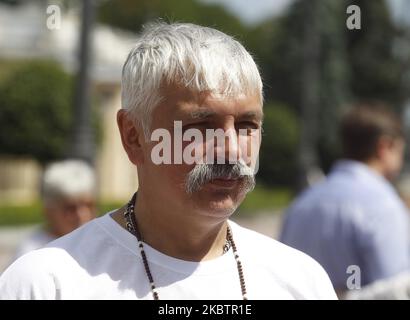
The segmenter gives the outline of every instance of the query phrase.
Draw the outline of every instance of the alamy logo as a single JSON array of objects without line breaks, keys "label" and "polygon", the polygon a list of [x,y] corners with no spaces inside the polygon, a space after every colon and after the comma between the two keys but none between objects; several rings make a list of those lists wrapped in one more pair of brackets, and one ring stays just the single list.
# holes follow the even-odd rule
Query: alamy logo
[{"label": "alamy logo", "polygon": [[48,29],[51,30],[59,30],[61,27],[61,11],[59,6],[57,5],[49,5],[46,10],[47,16],[46,24]]},{"label": "alamy logo", "polygon": [[346,10],[346,13],[349,14],[349,15],[346,21],[346,27],[350,30],[361,29],[361,10],[359,6],[355,5],[349,5]]},{"label": "alamy logo", "polygon": [[349,265],[346,271],[347,274],[351,274],[350,275],[347,279],[346,286],[349,290],[357,290],[361,288],[361,270],[359,266],[357,265]]}]

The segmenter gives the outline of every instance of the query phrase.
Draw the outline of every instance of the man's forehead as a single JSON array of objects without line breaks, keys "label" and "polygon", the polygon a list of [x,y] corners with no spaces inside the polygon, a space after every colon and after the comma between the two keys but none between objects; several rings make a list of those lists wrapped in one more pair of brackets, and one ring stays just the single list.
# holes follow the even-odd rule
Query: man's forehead
[{"label": "man's forehead", "polygon": [[173,94],[172,96],[164,97],[165,103],[170,107],[171,107],[169,111],[177,117],[188,117],[195,119],[200,119],[213,117],[225,113],[231,113],[239,116],[261,118],[263,117],[263,112],[259,96],[257,94],[249,95],[241,94],[234,96],[230,96],[208,92],[196,93],[188,92],[184,96],[182,91],[178,94]]},{"label": "man's forehead", "polygon": [[61,203],[70,203],[85,202],[94,201],[95,199],[94,195],[92,193],[88,192],[83,192],[79,193],[70,195],[62,195],[58,197],[56,197],[55,201]]},{"label": "man's forehead", "polygon": [[170,83],[166,84],[162,83],[160,90],[160,95],[168,100],[184,100],[188,101],[193,100],[198,101],[211,98],[216,100],[237,99],[242,99],[251,96],[257,96],[260,100],[261,96],[261,92],[257,89],[243,88],[238,88],[235,92],[225,91],[222,87],[220,90],[216,89],[217,90],[206,89],[199,91],[195,89],[175,83],[173,84]]}]

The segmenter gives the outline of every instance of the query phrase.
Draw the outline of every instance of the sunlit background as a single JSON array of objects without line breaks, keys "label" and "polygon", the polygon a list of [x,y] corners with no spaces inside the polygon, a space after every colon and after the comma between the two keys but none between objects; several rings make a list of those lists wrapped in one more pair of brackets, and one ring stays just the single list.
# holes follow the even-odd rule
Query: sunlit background
[{"label": "sunlit background", "polygon": [[[120,107],[120,84],[121,68],[138,32],[144,23],[157,19],[168,21],[189,22],[214,27],[234,36],[250,50],[260,68],[264,82],[265,106],[264,135],[257,178],[258,186],[242,205],[236,217],[249,226],[271,236],[276,237],[281,212],[301,189],[321,178],[341,153],[336,131],[338,118],[349,103],[361,99],[378,99],[386,102],[401,115],[405,126],[410,127],[410,1],[396,0],[329,1],[325,0],[152,0],[46,1],[0,0],[0,271],[18,241],[34,225],[43,221],[39,194],[39,181],[44,167],[48,162],[69,157],[80,157],[94,164],[98,174],[98,194],[100,214],[123,203],[138,186],[135,168],[131,166],[121,145],[115,119],[116,112]],[[349,16],[345,11],[351,3],[361,8],[361,29],[349,30],[345,24]],[[52,11],[46,10],[56,4],[61,11],[61,26],[50,29]]]}]

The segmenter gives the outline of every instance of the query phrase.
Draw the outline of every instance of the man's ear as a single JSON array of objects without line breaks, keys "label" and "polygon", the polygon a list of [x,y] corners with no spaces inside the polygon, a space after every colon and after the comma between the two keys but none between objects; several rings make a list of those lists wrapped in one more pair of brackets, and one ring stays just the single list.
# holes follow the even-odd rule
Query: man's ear
[{"label": "man's ear", "polygon": [[144,159],[142,145],[143,133],[141,129],[135,122],[130,115],[124,109],[120,109],[117,114],[117,122],[119,129],[121,137],[122,144],[131,162],[136,165],[144,163]]}]

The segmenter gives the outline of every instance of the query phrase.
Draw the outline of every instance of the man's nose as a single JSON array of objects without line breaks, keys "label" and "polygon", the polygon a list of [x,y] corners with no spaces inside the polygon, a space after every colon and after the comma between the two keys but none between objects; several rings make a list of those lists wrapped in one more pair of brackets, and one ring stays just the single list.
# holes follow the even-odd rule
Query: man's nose
[{"label": "man's nose", "polygon": [[90,216],[92,212],[89,206],[87,205],[77,205],[75,209],[75,215],[77,219],[79,224],[81,224],[88,221]]},{"label": "man's nose", "polygon": [[[225,136],[221,137],[218,137],[215,143],[215,149],[216,153],[217,163],[236,163],[240,157],[240,150],[238,142],[238,138],[237,133],[234,127],[225,126],[223,130]],[[219,143],[222,142],[222,145]]]}]

